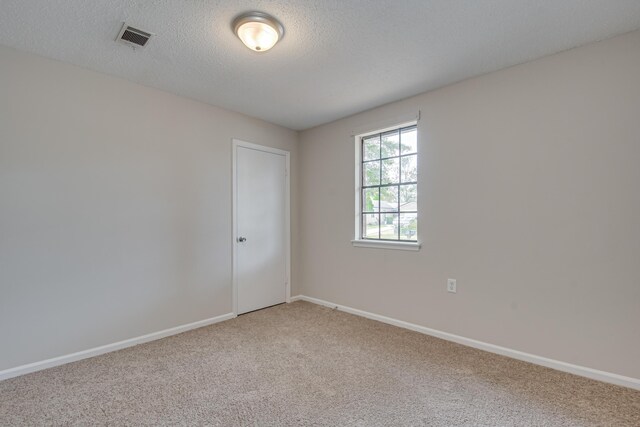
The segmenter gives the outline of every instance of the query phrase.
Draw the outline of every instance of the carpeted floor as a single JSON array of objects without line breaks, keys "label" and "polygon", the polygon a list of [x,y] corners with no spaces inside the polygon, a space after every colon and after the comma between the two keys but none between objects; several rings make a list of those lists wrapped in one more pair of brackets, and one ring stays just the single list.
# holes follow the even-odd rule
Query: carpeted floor
[{"label": "carpeted floor", "polygon": [[0,382],[0,425],[260,425],[458,426],[640,426],[640,392],[586,379],[484,352],[305,302],[298,302],[251,313],[232,320],[124,350]]}]

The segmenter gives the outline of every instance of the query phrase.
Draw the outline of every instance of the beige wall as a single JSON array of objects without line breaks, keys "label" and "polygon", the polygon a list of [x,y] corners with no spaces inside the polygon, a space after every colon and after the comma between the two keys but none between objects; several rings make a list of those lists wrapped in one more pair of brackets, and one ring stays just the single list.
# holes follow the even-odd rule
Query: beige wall
[{"label": "beige wall", "polygon": [[[630,34],[467,81],[301,133],[299,148],[296,133],[258,120],[86,70],[0,47],[0,370],[109,343],[231,312],[231,137],[292,151],[293,291],[518,350],[640,379],[640,170],[640,31]],[[351,132],[420,110],[420,235],[423,246],[419,253],[352,247],[354,154]],[[458,279],[458,294],[448,294],[444,288],[447,277]]]},{"label": "beige wall", "polygon": [[297,133],[258,120],[83,69],[0,47],[0,370],[102,345],[231,312],[231,141],[232,137],[287,150],[292,152],[293,286],[296,293],[297,239]]},{"label": "beige wall", "polygon": [[[303,294],[482,341],[599,370],[640,378],[640,31],[476,78],[300,133],[301,178],[300,190],[301,272]],[[423,247],[418,253],[353,247],[354,151],[351,133],[373,123],[419,110],[423,113],[419,125],[419,234]],[[458,279],[458,294],[446,293],[446,278]]]}]

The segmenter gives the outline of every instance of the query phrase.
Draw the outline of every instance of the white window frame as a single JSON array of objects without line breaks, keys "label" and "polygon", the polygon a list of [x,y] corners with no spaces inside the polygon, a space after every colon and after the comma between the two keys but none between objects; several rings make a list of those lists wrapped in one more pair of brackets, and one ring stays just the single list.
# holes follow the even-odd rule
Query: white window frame
[{"label": "white window frame", "polygon": [[[397,241],[366,239],[362,239],[362,222],[361,218],[362,212],[361,200],[362,182],[362,151],[361,146],[362,142],[362,138],[384,132],[418,124],[419,114],[411,120],[397,122],[392,125],[387,125],[382,127],[372,128],[367,131],[354,133],[355,163],[355,236],[351,243],[355,247],[416,251],[420,250],[421,245],[420,240],[420,227],[418,227],[417,242],[407,241]],[[418,142],[420,139],[420,132],[418,132]],[[418,148],[418,160],[420,155]]]}]

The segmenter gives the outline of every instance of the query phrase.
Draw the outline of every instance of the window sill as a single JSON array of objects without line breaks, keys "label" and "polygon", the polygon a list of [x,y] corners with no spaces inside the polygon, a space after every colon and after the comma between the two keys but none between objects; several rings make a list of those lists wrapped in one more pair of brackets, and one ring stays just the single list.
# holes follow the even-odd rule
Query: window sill
[{"label": "window sill", "polygon": [[406,251],[419,251],[421,246],[420,243],[414,242],[402,242],[386,241],[364,240],[352,240],[352,245],[355,247],[373,248],[380,249],[405,250]]}]

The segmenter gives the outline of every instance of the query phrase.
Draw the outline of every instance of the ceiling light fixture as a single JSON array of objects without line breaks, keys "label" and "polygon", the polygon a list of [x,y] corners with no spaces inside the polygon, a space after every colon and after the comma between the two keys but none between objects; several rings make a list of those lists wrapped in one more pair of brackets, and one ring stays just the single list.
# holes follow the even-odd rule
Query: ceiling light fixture
[{"label": "ceiling light fixture", "polygon": [[269,15],[261,12],[249,12],[236,17],[233,22],[233,28],[235,33],[248,48],[257,52],[263,52],[272,48],[284,35],[284,28],[276,19]]}]

